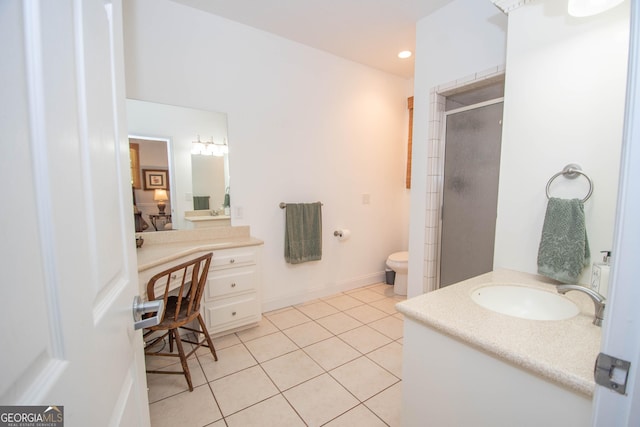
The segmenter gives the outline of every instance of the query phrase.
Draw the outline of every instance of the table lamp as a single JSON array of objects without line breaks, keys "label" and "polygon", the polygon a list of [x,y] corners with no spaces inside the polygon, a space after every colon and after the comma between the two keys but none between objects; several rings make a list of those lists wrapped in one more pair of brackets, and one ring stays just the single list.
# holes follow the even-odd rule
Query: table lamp
[{"label": "table lamp", "polygon": [[166,205],[165,205],[164,201],[168,200],[168,198],[166,190],[160,189],[156,189],[154,195],[154,201],[158,201],[159,202],[157,205],[159,212],[160,215],[165,215],[165,209]]}]

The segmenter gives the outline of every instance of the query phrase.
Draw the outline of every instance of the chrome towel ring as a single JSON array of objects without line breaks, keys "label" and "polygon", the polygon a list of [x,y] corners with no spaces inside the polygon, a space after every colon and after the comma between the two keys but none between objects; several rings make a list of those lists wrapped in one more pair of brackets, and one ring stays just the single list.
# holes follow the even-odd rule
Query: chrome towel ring
[{"label": "chrome towel ring", "polygon": [[571,179],[575,179],[581,175],[585,177],[589,184],[589,189],[586,197],[582,199],[583,204],[589,199],[592,194],[593,190],[593,183],[591,179],[582,171],[580,166],[576,164],[567,164],[563,169],[563,170],[553,175],[549,180],[546,186],[546,195],[549,200],[551,198],[549,190],[552,182],[558,177],[562,175],[566,178]]}]

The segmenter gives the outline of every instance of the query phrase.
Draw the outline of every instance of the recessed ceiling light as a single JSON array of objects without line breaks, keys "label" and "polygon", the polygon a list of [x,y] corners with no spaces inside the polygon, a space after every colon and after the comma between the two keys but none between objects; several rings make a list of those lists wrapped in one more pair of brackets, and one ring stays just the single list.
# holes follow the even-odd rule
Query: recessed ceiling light
[{"label": "recessed ceiling light", "polygon": [[408,58],[412,56],[412,52],[408,50],[406,50],[398,53],[398,57],[402,59],[404,59]]}]

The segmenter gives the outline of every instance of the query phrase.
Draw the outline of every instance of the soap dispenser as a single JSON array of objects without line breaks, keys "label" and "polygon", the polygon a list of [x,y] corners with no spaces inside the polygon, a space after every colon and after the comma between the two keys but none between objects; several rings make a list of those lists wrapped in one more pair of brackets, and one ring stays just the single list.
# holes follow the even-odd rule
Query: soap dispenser
[{"label": "soap dispenser", "polygon": [[597,292],[606,298],[608,298],[608,291],[609,279],[610,265],[611,251],[601,251],[603,258],[602,262],[597,262],[592,264],[591,279],[591,289]]}]

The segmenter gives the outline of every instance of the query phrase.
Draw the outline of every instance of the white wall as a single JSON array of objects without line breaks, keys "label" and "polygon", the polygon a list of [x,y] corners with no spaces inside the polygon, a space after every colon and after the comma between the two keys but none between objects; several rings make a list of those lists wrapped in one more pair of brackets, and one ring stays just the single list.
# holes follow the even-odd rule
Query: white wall
[{"label": "white wall", "polygon": [[[344,289],[383,280],[384,260],[390,253],[407,248],[409,190],[404,189],[407,125],[408,120],[406,99],[410,82],[237,23],[165,0],[133,0],[124,4],[127,97],[228,113],[232,214],[233,225],[250,225],[252,235],[264,240],[264,309],[271,309]],[[281,202],[323,201],[323,261],[292,266],[285,263],[283,255],[284,213],[277,205]],[[332,235],[336,228],[349,228],[353,232],[350,240],[339,243]],[[362,194],[370,194],[370,204],[362,204]]]},{"label": "white wall", "polygon": [[[546,206],[545,187],[549,178],[569,163],[578,163],[594,182],[593,194],[585,206],[588,236],[593,260],[601,259],[598,251],[611,250],[614,225],[625,97],[629,15],[628,2],[605,13],[591,18],[572,18],[566,14],[566,3],[548,0],[530,3],[511,12],[509,18],[505,104],[498,211],[494,265],[535,273],[537,253]],[[573,182],[560,177],[554,181],[553,196],[582,198],[587,192],[586,181],[581,178]],[[587,283],[590,269],[586,267],[580,282]]]},{"label": "white wall", "polygon": [[494,67],[504,64],[507,17],[487,0],[456,0],[419,21],[417,25],[416,62],[414,89],[414,114],[410,237],[409,249],[410,253],[408,295],[413,296],[423,293],[423,288],[425,269],[425,218],[428,168],[427,155],[428,126],[432,112],[429,105],[429,95],[431,88]]}]

